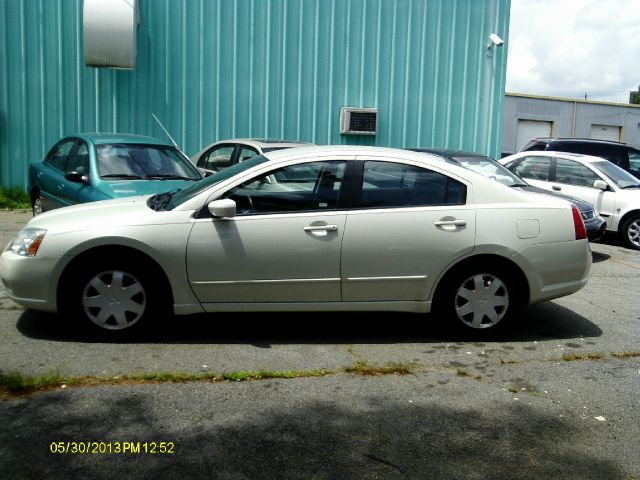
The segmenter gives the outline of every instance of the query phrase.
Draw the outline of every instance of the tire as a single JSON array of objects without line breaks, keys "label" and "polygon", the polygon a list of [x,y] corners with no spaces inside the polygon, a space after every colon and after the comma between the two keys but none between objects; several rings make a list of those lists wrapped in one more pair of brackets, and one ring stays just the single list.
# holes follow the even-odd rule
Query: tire
[{"label": "tire", "polygon": [[45,212],[41,196],[39,194],[35,194],[32,198],[32,209],[33,215],[34,217],[40,214]]},{"label": "tire", "polygon": [[636,250],[640,250],[640,214],[635,214],[626,220],[623,225],[620,233],[624,244],[628,248]]},{"label": "tire", "polygon": [[453,273],[445,282],[439,310],[456,330],[477,336],[488,336],[502,329],[508,324],[520,302],[515,280],[508,270],[496,267],[479,265],[472,268],[466,268]]},{"label": "tire", "polygon": [[141,332],[151,323],[162,319],[168,310],[166,291],[153,276],[153,270],[138,264],[133,259],[122,260],[105,260],[81,270],[74,277],[60,309],[94,332],[109,338],[128,338]]}]

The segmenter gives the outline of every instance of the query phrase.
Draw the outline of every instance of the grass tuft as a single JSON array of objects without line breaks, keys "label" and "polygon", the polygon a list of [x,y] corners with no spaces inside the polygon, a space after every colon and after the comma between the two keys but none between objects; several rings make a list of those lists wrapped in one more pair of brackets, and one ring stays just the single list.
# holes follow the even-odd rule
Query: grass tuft
[{"label": "grass tuft", "polygon": [[640,357],[640,352],[624,351],[626,352],[617,352],[611,353],[612,356],[618,358],[633,358]]},{"label": "grass tuft", "polygon": [[601,353],[594,353],[590,354],[564,354],[562,358],[567,362],[572,361],[588,360],[595,361],[604,359],[604,355]]},{"label": "grass tuft", "polygon": [[0,187],[0,208],[5,209],[29,209],[31,205],[30,199],[26,191],[18,187]]},{"label": "grass tuft", "polygon": [[211,372],[190,373],[174,372],[136,373],[112,377],[92,376],[71,377],[63,376],[57,373],[37,376],[29,376],[16,373],[0,373],[0,395],[19,396],[69,386],[85,386],[118,385],[156,383],[179,383],[205,381],[212,382],[233,381],[237,382],[255,380],[304,378],[334,375],[341,371],[364,375],[411,374],[417,368],[416,364],[391,363],[384,367],[370,365],[365,361],[359,361],[352,366],[340,370],[318,369],[308,370],[276,371],[261,370],[257,371],[242,371],[218,374]]},{"label": "grass tuft", "polygon": [[393,362],[383,366],[372,365],[365,360],[359,360],[351,365],[344,368],[344,371],[348,373],[353,373],[361,375],[385,375],[394,374],[405,375],[414,373],[417,367],[416,363],[397,363]]},{"label": "grass tuft", "polygon": [[14,394],[19,394],[56,387],[64,385],[75,385],[78,380],[76,377],[64,377],[57,373],[38,376],[27,376],[17,373],[7,373],[9,374],[0,373],[0,388]]}]

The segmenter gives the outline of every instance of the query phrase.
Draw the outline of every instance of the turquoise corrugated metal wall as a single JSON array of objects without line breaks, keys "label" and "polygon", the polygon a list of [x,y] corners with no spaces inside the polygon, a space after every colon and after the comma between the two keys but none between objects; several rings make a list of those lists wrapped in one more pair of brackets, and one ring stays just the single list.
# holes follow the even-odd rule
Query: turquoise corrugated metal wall
[{"label": "turquoise corrugated metal wall", "polygon": [[[497,155],[500,150],[507,48],[495,48],[487,55],[488,35],[495,32],[507,40],[510,0],[141,0],[136,70],[128,71],[84,67],[82,39],[82,0],[0,0],[0,184],[25,186],[28,161],[42,157],[57,138],[76,131],[115,131],[164,136],[150,115],[155,112],[188,155],[194,153],[205,144],[230,137],[277,137],[321,143],[350,143],[389,146],[442,146],[467,149]],[[372,137],[343,136],[339,132],[340,106],[379,108],[378,136]]]}]

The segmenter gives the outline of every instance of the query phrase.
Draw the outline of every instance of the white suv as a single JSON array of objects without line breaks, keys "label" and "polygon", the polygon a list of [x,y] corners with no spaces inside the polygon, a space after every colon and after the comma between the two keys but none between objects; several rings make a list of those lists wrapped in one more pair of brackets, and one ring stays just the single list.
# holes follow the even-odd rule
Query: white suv
[{"label": "white suv", "polygon": [[582,199],[594,205],[598,214],[607,221],[607,231],[619,233],[625,245],[636,250],[640,250],[640,180],[604,158],[571,153],[548,151],[525,151],[504,158],[499,161],[512,171],[532,184],[548,190],[557,191]]}]

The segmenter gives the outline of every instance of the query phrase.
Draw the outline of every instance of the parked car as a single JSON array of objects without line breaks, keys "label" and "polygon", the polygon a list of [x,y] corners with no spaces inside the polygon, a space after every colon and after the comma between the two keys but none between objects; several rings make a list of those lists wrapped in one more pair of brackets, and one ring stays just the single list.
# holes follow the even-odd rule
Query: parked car
[{"label": "parked car", "polygon": [[68,318],[77,317],[102,332],[120,335],[157,321],[172,306],[174,313],[261,311],[400,311],[427,313],[434,308],[438,315],[471,332],[486,334],[505,324],[519,305],[540,302],[576,292],[587,283],[592,258],[579,210],[565,201],[508,188],[472,171],[422,153],[373,147],[327,146],[275,151],[242,162],[179,191],[75,206],[34,217],[0,256],[0,277],[10,297],[27,308],[64,313]]},{"label": "parked car", "polygon": [[184,187],[204,177],[177,148],[170,144],[151,137],[126,134],[82,133],[68,136],[57,142],[43,159],[29,164],[29,190],[34,216],[49,210],[79,203],[90,202],[120,197],[158,193]]},{"label": "parked car", "polygon": [[457,150],[436,148],[411,148],[408,150],[433,154],[451,163],[463,166],[512,188],[534,193],[554,196],[568,201],[576,205],[579,209],[584,222],[589,241],[597,241],[602,237],[606,228],[606,222],[599,215],[595,214],[595,209],[593,205],[581,199],[553,191],[549,191],[529,184],[489,156]]},{"label": "parked car", "polygon": [[205,172],[211,173],[220,171],[228,167],[262,154],[278,150],[313,145],[309,143],[285,140],[269,139],[230,139],[216,142],[207,146],[191,158],[192,162]]},{"label": "parked car", "polygon": [[562,192],[582,199],[593,204],[596,208],[597,213],[606,219],[608,231],[619,234],[624,244],[629,248],[640,250],[640,181],[612,163],[599,157],[561,152],[532,151],[519,153],[505,158],[499,161],[512,171],[534,185],[548,190]]},{"label": "parked car", "polygon": [[528,142],[520,151],[559,151],[582,154],[600,157],[610,161],[640,179],[640,150],[632,147],[627,144],[618,142],[591,139],[571,138],[559,138],[535,138]]}]

